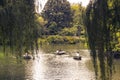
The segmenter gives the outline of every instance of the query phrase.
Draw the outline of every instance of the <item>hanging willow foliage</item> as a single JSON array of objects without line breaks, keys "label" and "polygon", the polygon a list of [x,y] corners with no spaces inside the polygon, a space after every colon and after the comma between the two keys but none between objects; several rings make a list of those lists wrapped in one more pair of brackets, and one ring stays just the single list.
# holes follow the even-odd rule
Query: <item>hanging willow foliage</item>
[{"label": "hanging willow foliage", "polygon": [[1,35],[0,40],[2,42],[0,42],[4,49],[5,54],[6,52],[6,48],[9,46],[12,53],[17,53],[17,55],[21,56],[24,51],[25,53],[25,50],[31,50],[33,53],[34,48],[36,47],[38,34],[37,33],[37,28],[35,24],[34,9],[34,0],[1,0],[0,2],[3,2],[0,5],[0,37]]},{"label": "hanging willow foliage", "polygon": [[[117,33],[120,29],[120,4],[118,4],[120,1],[118,0],[91,0],[88,6],[87,5],[86,14],[85,23],[88,35],[88,38],[89,46],[91,50],[91,54],[93,58],[93,60],[95,71],[96,77],[98,74],[98,69],[100,66],[100,71],[102,80],[110,80],[112,76],[111,77],[112,73],[112,71],[113,65],[112,67],[113,62],[112,57],[112,53],[111,53],[114,49],[115,48],[115,44],[113,44],[113,43],[116,38],[117,37],[113,37],[116,36],[116,31]],[[105,53],[106,53],[109,52],[109,56],[107,56],[107,61],[104,60],[106,60]],[[97,59],[99,60],[99,64],[98,65]],[[107,64],[107,69],[106,66],[106,62]],[[112,3],[109,2],[113,1],[112,2]]]}]

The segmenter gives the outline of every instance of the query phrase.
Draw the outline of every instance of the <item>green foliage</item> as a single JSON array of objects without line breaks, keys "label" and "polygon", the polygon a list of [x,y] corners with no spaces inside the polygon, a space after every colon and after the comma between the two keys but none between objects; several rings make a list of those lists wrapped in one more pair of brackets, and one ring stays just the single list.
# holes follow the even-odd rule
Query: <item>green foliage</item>
[{"label": "green foliage", "polygon": [[80,40],[83,44],[84,42],[85,44],[86,38],[81,36],[80,39]]},{"label": "green foliage", "polygon": [[87,34],[85,33],[84,22],[85,10],[84,6],[83,8],[81,4],[72,4],[71,7],[72,12],[73,16],[73,23],[72,21],[73,26],[77,28],[76,35],[76,36],[80,36],[82,34],[83,35]]},{"label": "green foliage", "polygon": [[73,25],[80,26],[82,27],[84,25],[83,22],[83,17],[85,14],[85,8],[81,6],[83,5],[80,4],[73,4],[72,3],[71,8],[73,15]]},{"label": "green foliage", "polygon": [[58,29],[56,30],[58,31],[65,27],[70,27],[70,23],[72,19],[71,12],[70,3],[66,0],[48,0],[42,12],[42,16],[45,17],[43,18],[49,22],[46,24],[46,27],[49,29],[51,27],[51,23],[54,24],[52,23],[56,23],[55,27],[56,27],[57,24],[57,28],[54,29]]},{"label": "green foliage", "polygon": [[[105,45],[101,46],[102,47],[106,47],[103,50],[103,51],[108,50],[109,50],[115,47],[114,45],[116,44],[111,44],[112,41],[113,43],[115,39],[116,41],[116,31],[117,33],[120,29],[119,27],[120,25],[120,5],[118,4],[119,2],[119,0],[115,0],[109,1],[111,0],[105,1],[100,1],[98,0],[98,1],[92,4],[92,1],[87,8],[86,13],[87,18],[86,19],[85,23],[87,28],[88,36],[89,36],[88,38],[90,42],[89,42],[90,44],[93,43],[97,44],[93,46],[100,47],[100,46],[98,45],[102,43],[98,43],[101,42]],[[99,12],[100,10],[100,14]],[[92,42],[93,41],[95,42]]]},{"label": "green foliage", "polygon": [[[99,67],[100,69],[101,76],[101,80],[106,80],[111,78],[111,76],[106,77],[106,75],[112,75],[113,63],[112,56],[111,54],[108,58],[107,56],[107,67],[106,69],[105,62],[106,58],[105,60],[105,55],[104,53],[108,51],[110,52],[111,51],[115,50],[115,46],[116,47],[120,45],[116,45],[117,40],[116,33],[117,32],[120,30],[120,4],[117,3],[120,3],[120,0],[97,0],[95,1],[91,0],[88,6],[87,5],[86,14],[85,23],[88,35],[89,46],[91,50],[91,54],[93,58],[93,60],[95,71],[96,77],[98,73],[98,69],[97,68]],[[99,63],[98,63],[97,62],[97,58],[98,56]],[[97,65],[99,64],[99,66],[98,67]],[[107,73],[106,72],[107,69]]]},{"label": "green foliage", "polygon": [[43,26],[48,22],[46,21],[45,21],[43,17],[37,14],[35,15],[36,19],[36,22],[40,23],[38,24],[42,26]]},{"label": "green foliage", "polygon": [[0,45],[0,59],[4,57],[3,51]]},{"label": "green foliage", "polygon": [[64,40],[62,36],[54,35],[56,36],[49,36],[47,39],[48,42],[50,43],[59,44],[64,42]]},{"label": "green foliage", "polygon": [[3,9],[0,9],[0,33],[2,44],[2,45],[4,48],[4,53],[5,51],[6,46],[9,46],[10,47],[12,52],[18,53],[20,55],[24,52],[24,48],[22,47],[25,47],[27,49],[33,50],[34,46],[35,45],[37,41],[36,41],[38,36],[37,29],[36,25],[35,25],[34,8],[34,1],[32,0],[9,0],[11,1],[7,0],[4,0],[2,6],[0,6]]},{"label": "green foliage", "polygon": [[70,28],[66,28],[62,29],[60,33],[59,34],[63,36],[75,36],[77,31],[77,28],[76,27],[72,27]]},{"label": "green foliage", "polygon": [[66,40],[64,41],[70,44],[75,44],[80,42],[80,39],[78,37],[74,37],[66,36],[64,40]]},{"label": "green foliage", "polygon": [[57,28],[57,23],[55,22],[50,22],[49,27],[49,33],[52,34],[56,34],[58,29]]},{"label": "green foliage", "polygon": [[80,39],[78,37],[66,36],[62,36],[56,35],[54,36],[49,36],[47,39],[48,42],[54,44],[74,44],[79,43]]},{"label": "green foliage", "polygon": [[45,34],[46,34],[46,28],[44,27],[46,23],[46,22],[43,17],[37,14],[35,14],[35,23],[38,34],[38,37],[40,37]]}]

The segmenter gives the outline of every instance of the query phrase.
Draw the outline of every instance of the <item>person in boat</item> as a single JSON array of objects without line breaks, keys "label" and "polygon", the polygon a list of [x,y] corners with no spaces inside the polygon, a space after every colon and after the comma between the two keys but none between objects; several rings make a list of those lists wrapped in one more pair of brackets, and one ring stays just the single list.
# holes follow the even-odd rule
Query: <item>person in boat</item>
[{"label": "person in boat", "polygon": [[79,52],[76,52],[76,56],[79,57],[80,56]]},{"label": "person in boat", "polygon": [[59,50],[57,50],[56,53],[59,53]]},{"label": "person in boat", "polygon": [[72,57],[76,60],[81,60],[81,56],[80,56],[79,52],[76,52],[76,56]]},{"label": "person in boat", "polygon": [[30,52],[28,51],[26,51],[24,56],[22,57],[25,59],[31,59],[33,57],[30,56]]},{"label": "person in boat", "polygon": [[55,52],[58,53],[62,51],[61,49],[60,49]]},{"label": "person in boat", "polygon": [[25,56],[28,56],[28,53],[26,51]]},{"label": "person in boat", "polygon": [[30,54],[30,52],[28,51],[26,51],[25,56],[29,56]]}]

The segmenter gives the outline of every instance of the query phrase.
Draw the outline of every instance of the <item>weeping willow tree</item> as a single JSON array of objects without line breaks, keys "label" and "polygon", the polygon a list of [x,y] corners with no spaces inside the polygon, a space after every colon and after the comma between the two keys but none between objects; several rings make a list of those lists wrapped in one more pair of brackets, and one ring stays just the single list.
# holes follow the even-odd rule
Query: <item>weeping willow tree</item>
[{"label": "weeping willow tree", "polygon": [[[85,23],[88,35],[88,38],[89,46],[91,50],[91,55],[93,58],[93,60],[95,71],[96,76],[98,76],[98,72],[100,72],[101,75],[101,79],[104,80],[108,80],[112,79],[111,76],[112,78],[112,73],[113,65],[112,67],[113,63],[111,50],[112,51],[113,51],[115,47],[115,42],[114,44],[116,37],[115,38],[116,31],[117,33],[120,29],[120,4],[117,3],[120,3],[120,1],[118,0],[91,0],[88,6],[87,7],[86,12]],[[109,56],[105,57],[105,53],[108,52],[110,53]],[[99,60],[99,64],[98,62]],[[100,71],[99,70],[100,67]]]},{"label": "weeping willow tree", "polygon": [[35,15],[34,6],[34,0],[0,0],[1,4],[0,2],[0,41],[2,42],[0,42],[3,47],[4,52],[6,53],[6,47],[10,47],[11,53],[15,53],[19,55],[20,57],[22,53],[26,51],[24,50],[31,50],[33,52],[34,49],[37,49],[37,44],[38,32],[37,28],[35,24],[35,18],[34,13]]}]

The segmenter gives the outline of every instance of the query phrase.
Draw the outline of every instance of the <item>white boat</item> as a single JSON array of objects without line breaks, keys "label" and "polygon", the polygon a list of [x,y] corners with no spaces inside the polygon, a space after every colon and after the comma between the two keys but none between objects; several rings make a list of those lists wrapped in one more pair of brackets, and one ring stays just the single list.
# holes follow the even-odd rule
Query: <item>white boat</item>
[{"label": "white boat", "polygon": [[76,54],[77,55],[72,58],[76,60],[81,60],[82,57],[80,55],[78,51]]},{"label": "white boat", "polygon": [[81,60],[81,56],[74,56],[73,59],[77,60]]},{"label": "white boat", "polygon": [[66,54],[66,51],[60,50],[58,50],[54,53],[58,55]]}]

